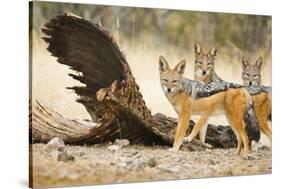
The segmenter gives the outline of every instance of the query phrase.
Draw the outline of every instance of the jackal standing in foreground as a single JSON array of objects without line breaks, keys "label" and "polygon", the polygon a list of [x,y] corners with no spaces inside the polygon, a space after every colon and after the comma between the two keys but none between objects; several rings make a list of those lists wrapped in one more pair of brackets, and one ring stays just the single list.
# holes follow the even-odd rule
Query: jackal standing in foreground
[{"label": "jackal standing in foreground", "polygon": [[[194,48],[195,56],[194,75],[194,79],[202,82],[206,84],[213,82],[223,82],[223,80],[216,74],[215,69],[215,59],[217,52],[217,48],[213,47],[208,52],[204,52],[202,48],[199,43],[195,43]],[[267,135],[271,142],[271,128],[269,127],[267,122],[269,117],[271,116],[271,94],[264,92],[259,93],[251,94],[254,109],[259,125],[260,129],[263,133]],[[262,62],[262,57],[257,60],[255,65],[250,65],[247,59],[243,58],[242,62],[243,68],[242,77],[243,81],[243,85],[249,89],[249,87],[261,87],[261,74],[260,74]],[[200,131],[199,137],[201,142],[204,142],[206,134],[207,128],[207,124],[205,124]]]},{"label": "jackal standing in foreground", "polygon": [[[235,89],[231,88],[203,98],[193,98],[183,86],[188,86],[182,84],[192,81],[183,77],[186,63],[184,59],[176,65],[174,69],[171,69],[166,59],[162,56],[159,56],[159,61],[160,81],[163,92],[171,104],[178,115],[178,122],[175,134],[174,142],[172,150],[177,151],[183,143],[184,137],[188,128],[191,115],[201,115],[200,120],[195,125],[187,140],[189,143],[197,135],[200,129],[210,116],[215,115],[225,114],[230,124],[236,135],[238,143],[237,147],[236,154],[240,154],[242,146],[244,146],[243,153],[243,157],[248,158],[249,145],[249,141],[246,130],[245,131],[244,115],[251,103],[251,98],[248,92],[244,88]],[[259,138],[259,131],[256,127],[255,133],[257,130],[258,134],[256,138]]]}]

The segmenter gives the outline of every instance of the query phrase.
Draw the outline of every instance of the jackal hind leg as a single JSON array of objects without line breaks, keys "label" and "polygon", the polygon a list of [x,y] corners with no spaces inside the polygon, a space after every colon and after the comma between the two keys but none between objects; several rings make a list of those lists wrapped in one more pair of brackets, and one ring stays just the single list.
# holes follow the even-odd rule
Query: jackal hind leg
[{"label": "jackal hind leg", "polygon": [[271,145],[272,143],[272,131],[269,125],[268,124],[266,119],[261,121],[260,122],[260,128],[261,132],[262,132],[267,136],[270,141]]},{"label": "jackal hind leg", "polygon": [[243,145],[242,143],[242,139],[240,133],[236,128],[237,128],[235,122],[230,116],[231,115],[226,115],[226,117],[228,121],[236,136],[237,140],[237,147],[235,153],[236,155],[240,155]]},{"label": "jackal hind leg", "polygon": [[240,135],[236,129],[233,129],[237,139],[237,147],[235,153],[236,155],[240,155],[241,151],[243,147],[242,144],[242,140],[240,136]]},{"label": "jackal hind leg", "polygon": [[260,131],[266,135],[272,144],[272,130],[268,123],[267,116],[268,118],[267,114],[266,117],[261,111],[261,113],[256,111],[256,113],[260,129]]},{"label": "jackal hind leg", "polygon": [[239,132],[243,143],[243,148],[244,146],[243,151],[243,157],[246,159],[248,159],[249,147],[249,141],[247,133],[244,127],[240,128],[239,127],[238,132]]},{"label": "jackal hind leg", "polygon": [[271,112],[271,101],[267,100],[266,99],[263,103],[255,105],[254,107],[254,111],[255,111],[258,122],[259,123],[260,131],[266,135],[272,144],[272,130],[268,123],[268,118]]}]

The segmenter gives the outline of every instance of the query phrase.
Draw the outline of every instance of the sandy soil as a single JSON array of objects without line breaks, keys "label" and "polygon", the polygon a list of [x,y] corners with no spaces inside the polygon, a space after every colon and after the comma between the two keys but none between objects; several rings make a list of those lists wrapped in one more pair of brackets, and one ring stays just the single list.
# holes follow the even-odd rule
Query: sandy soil
[{"label": "sandy soil", "polygon": [[250,153],[251,160],[245,160],[239,156],[234,155],[235,149],[208,149],[204,151],[197,151],[191,152],[182,150],[176,153],[169,151],[167,146],[154,146],[154,147],[138,145],[119,146],[115,150],[116,145],[107,144],[88,146],[72,146],[66,145],[64,149],[72,157],[67,161],[59,161],[57,154],[58,150],[50,151],[46,151],[46,144],[32,144],[33,166],[33,179],[35,187],[44,186],[88,185],[131,182],[153,181],[179,179],[241,175],[268,174],[272,172],[271,154],[271,150],[266,147]]}]

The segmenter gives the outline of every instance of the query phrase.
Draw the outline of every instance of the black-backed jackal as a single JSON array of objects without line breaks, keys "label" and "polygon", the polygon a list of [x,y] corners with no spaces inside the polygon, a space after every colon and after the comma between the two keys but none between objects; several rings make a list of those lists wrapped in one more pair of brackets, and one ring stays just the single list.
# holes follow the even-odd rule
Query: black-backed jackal
[{"label": "black-backed jackal", "polygon": [[[252,97],[254,108],[255,113],[259,123],[260,129],[272,142],[272,132],[271,128],[268,124],[268,119],[271,119],[271,92],[269,93],[265,92],[261,92],[261,93],[251,95]],[[247,87],[260,87],[262,82],[261,77],[261,69],[263,62],[263,58],[261,57],[256,60],[255,64],[251,65],[248,60],[247,58],[243,57],[242,60],[242,69],[243,67],[242,76],[243,84]]]},{"label": "black-backed jackal", "polygon": [[[186,90],[183,86],[189,86],[181,84],[183,83],[192,81],[182,77],[186,66],[185,60],[183,60],[177,64],[175,68],[171,69],[168,63],[164,57],[160,55],[159,60],[160,81],[163,92],[171,104],[178,115],[178,122],[175,134],[174,142],[172,150],[177,151],[182,144],[188,127],[191,115],[201,115],[200,120],[195,125],[192,131],[186,140],[190,142],[198,133],[203,124],[207,121],[210,116],[223,114],[227,117],[230,124],[236,135],[238,142],[236,154],[240,154],[242,147],[244,147],[243,152],[243,156],[247,159],[249,148],[249,141],[244,122],[244,116],[251,103],[251,98],[248,92],[243,88],[235,89],[231,88],[225,91],[222,91],[207,97],[199,98],[193,98]],[[252,128],[256,138],[259,138],[259,132],[258,128]]]}]

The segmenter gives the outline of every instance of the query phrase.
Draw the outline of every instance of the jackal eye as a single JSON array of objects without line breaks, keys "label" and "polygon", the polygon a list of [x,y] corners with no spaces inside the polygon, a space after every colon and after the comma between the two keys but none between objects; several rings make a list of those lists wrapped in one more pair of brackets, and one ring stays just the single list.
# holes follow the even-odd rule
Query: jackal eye
[{"label": "jackal eye", "polygon": [[164,82],[168,82],[168,80],[167,79],[163,79]]},{"label": "jackal eye", "polygon": [[257,74],[256,74],[252,77],[255,79],[259,79],[259,75]]},{"label": "jackal eye", "polygon": [[209,66],[209,67],[213,65],[213,63],[208,63],[207,66]]},{"label": "jackal eye", "polygon": [[249,74],[245,73],[244,72],[244,77],[247,78],[249,77]]},{"label": "jackal eye", "polygon": [[177,80],[173,80],[172,83],[177,83],[179,81]]},{"label": "jackal eye", "polygon": [[201,66],[202,64],[202,62],[200,61],[198,61],[195,63]]}]

